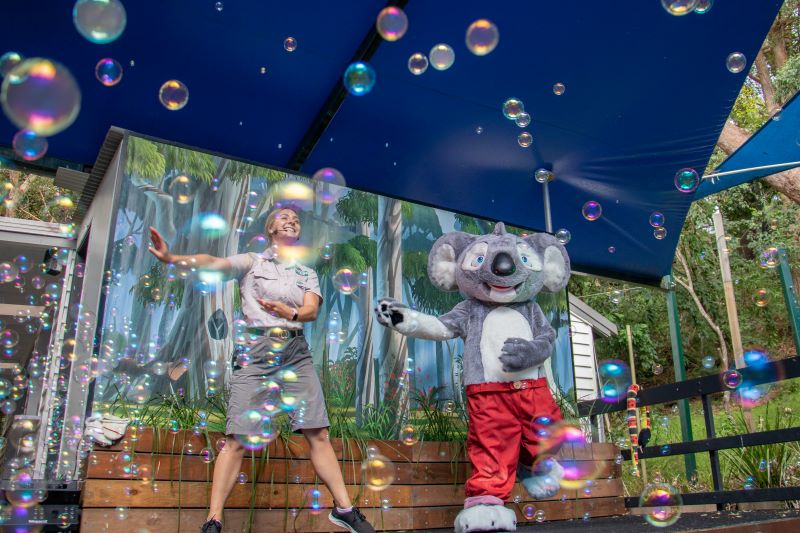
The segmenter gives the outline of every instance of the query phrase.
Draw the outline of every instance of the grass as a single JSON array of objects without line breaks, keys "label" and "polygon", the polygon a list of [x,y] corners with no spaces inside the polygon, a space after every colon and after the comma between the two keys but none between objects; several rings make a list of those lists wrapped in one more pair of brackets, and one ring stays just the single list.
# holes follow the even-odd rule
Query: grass
[{"label": "grass", "polygon": [[[795,442],[777,444],[722,451],[720,457],[724,490],[736,490],[746,488],[762,488],[780,486],[795,486],[800,484],[800,444]],[[776,385],[768,401],[751,409],[754,431],[764,431],[797,426],[800,413],[800,380],[789,380]],[[697,468],[696,477],[687,480],[684,456],[671,456],[645,459],[649,482],[659,478],[678,487],[683,492],[713,491],[709,455],[705,453],[695,453]],[[652,419],[652,436],[647,446],[662,446],[683,441],[678,413],[673,412],[673,405],[653,406]],[[741,408],[731,395],[730,410],[726,409],[721,395],[717,395],[712,403],[715,428],[717,437],[748,433]],[[707,438],[702,405],[699,400],[690,402],[691,421],[693,441]],[[630,461],[623,465],[623,481],[627,495],[639,495],[643,489],[644,479],[632,475]],[[612,438],[615,443],[627,432],[624,413],[616,413],[612,418]]]}]

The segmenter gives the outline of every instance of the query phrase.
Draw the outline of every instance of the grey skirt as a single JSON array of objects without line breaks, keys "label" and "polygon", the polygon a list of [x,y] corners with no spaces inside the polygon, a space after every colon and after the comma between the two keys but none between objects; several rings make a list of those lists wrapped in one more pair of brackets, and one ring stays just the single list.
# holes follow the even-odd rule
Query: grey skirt
[{"label": "grey skirt", "polygon": [[277,416],[286,412],[290,418],[292,431],[330,427],[320,380],[314,368],[308,345],[303,336],[290,339],[280,352],[273,354],[280,356],[280,365],[269,360],[274,356],[270,352],[270,338],[260,337],[250,349],[251,363],[242,367],[235,365],[230,383],[230,395],[227,412],[226,435],[254,435],[262,432],[262,425],[257,418],[246,414],[250,410],[257,410],[263,414]]}]

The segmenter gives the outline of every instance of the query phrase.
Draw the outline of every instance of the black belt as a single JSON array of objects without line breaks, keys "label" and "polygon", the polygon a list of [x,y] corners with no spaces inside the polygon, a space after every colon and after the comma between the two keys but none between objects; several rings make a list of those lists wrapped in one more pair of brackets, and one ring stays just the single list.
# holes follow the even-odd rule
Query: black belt
[{"label": "black belt", "polygon": [[248,327],[247,330],[249,334],[259,336],[266,336],[272,338],[284,340],[288,340],[297,337],[305,336],[303,330],[289,330],[278,327]]}]

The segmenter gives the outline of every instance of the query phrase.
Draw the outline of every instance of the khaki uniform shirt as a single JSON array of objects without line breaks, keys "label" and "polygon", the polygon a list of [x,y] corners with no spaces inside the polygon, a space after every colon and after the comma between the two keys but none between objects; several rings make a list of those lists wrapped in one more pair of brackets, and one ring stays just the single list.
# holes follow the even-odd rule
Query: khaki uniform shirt
[{"label": "khaki uniform shirt", "polygon": [[280,262],[272,247],[260,254],[248,253],[235,255],[225,258],[231,263],[234,276],[239,280],[242,312],[249,327],[279,327],[292,330],[303,330],[303,323],[271,315],[262,308],[257,299],[262,299],[278,301],[297,308],[302,307],[306,291],[310,292],[322,298],[317,274],[314,270],[298,263],[289,264]]}]

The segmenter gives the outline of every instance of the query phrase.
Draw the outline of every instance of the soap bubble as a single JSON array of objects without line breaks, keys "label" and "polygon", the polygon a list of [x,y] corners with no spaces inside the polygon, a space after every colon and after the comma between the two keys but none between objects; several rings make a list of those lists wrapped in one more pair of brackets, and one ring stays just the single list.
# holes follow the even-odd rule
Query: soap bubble
[{"label": "soap bubble", "polygon": [[394,480],[396,473],[396,467],[392,461],[376,452],[367,458],[362,464],[362,475],[364,480],[369,488],[376,491],[380,491],[385,489],[391,485]]},{"label": "soap bubble", "polygon": [[369,64],[362,62],[356,62],[347,67],[343,77],[345,87],[349,93],[357,96],[361,96],[369,93],[374,87],[376,79],[376,74],[374,70]]},{"label": "soap bubble", "polygon": [[767,306],[768,302],[768,291],[764,288],[759,288],[756,292],[754,298],[754,302],[757,307],[763,307]]},{"label": "soap bubble", "polygon": [[656,364],[654,367],[653,371],[654,375],[659,375],[663,373],[663,366],[660,364]]},{"label": "soap bubble", "polygon": [[585,203],[582,208],[582,214],[585,219],[589,221],[594,221],[598,219],[602,214],[602,207],[597,201],[590,200]]},{"label": "soap bubble", "polygon": [[516,125],[520,127],[527,127],[530,123],[531,121],[531,117],[528,113],[524,112],[519,115],[515,121]]},{"label": "soap bubble", "polygon": [[341,293],[347,295],[353,294],[358,289],[357,277],[350,268],[340,268],[334,275],[332,279],[335,289]]},{"label": "soap bubble", "polygon": [[613,245],[608,247],[608,252],[612,254],[615,253],[616,249]]},{"label": "soap bubble", "polygon": [[570,242],[571,238],[571,234],[569,230],[562,228],[557,230],[555,234],[556,239],[562,244],[566,245]]},{"label": "soap bubble", "polygon": [[[337,187],[343,187],[346,185],[344,177],[341,172],[334,168],[327,167],[319,170],[312,175],[312,180],[320,184],[331,184]],[[326,205],[332,204],[336,199],[336,194],[323,187],[321,190],[321,194],[320,198],[322,203]]]},{"label": "soap bubble", "polygon": [[414,426],[409,424],[402,427],[400,433],[400,439],[403,444],[410,446],[415,444],[418,442],[419,438]]},{"label": "soap bubble", "polygon": [[524,106],[521,100],[514,98],[508,98],[504,103],[502,109],[504,116],[510,120],[516,120],[524,111]]},{"label": "soap bubble", "polygon": [[760,258],[760,267],[765,268],[771,269],[777,267],[780,262],[780,253],[778,247],[769,247],[761,253]]},{"label": "soap bubble", "polygon": [[[553,172],[545,168],[539,168],[534,172],[534,177],[537,182],[542,184],[553,180],[554,176]],[[524,113],[526,115],[528,114]]]},{"label": "soap bubble", "polygon": [[660,227],[653,229],[653,234],[655,239],[659,240],[663,240],[667,235],[667,231],[666,228]]},{"label": "soap bubble", "polygon": [[488,20],[484,19],[474,21],[468,28],[465,39],[467,48],[474,54],[478,56],[483,56],[492,52],[498,44],[499,40],[499,31],[495,24]]},{"label": "soap bubble", "polygon": [[711,369],[715,367],[715,358],[711,355],[707,355],[702,358],[702,364],[703,368],[707,369]]},{"label": "soap bubble", "polygon": [[185,175],[179,175],[173,179],[169,186],[169,191],[177,203],[182,204],[187,204],[191,202],[194,196],[196,188],[195,180]]},{"label": "soap bubble", "polygon": [[75,207],[75,203],[72,197],[68,194],[58,194],[53,199],[48,202],[48,210],[51,216],[58,221],[66,221],[72,214]]},{"label": "soap bubble", "polygon": [[432,47],[429,53],[429,58],[431,66],[435,69],[441,71],[447,70],[453,65],[455,58],[455,54],[452,48],[448,44],[440,43]]},{"label": "soap bubble", "polygon": [[9,329],[5,329],[0,332],[0,346],[7,349],[17,346],[19,339],[19,334],[15,330]]},{"label": "soap bubble", "polygon": [[[749,348],[743,352],[743,360],[748,369],[747,379],[742,378],[737,390],[737,395],[743,406],[748,408],[757,406],[768,400],[773,386],[773,382],[781,380],[784,376],[783,367],[779,365],[771,364],[770,358],[765,351],[759,348]],[[767,383],[757,383],[766,381]]]},{"label": "soap bubble", "polygon": [[214,453],[210,448],[206,447],[200,450],[200,456],[202,461],[207,464],[213,462],[215,458]]},{"label": "soap bubble", "polygon": [[51,60],[37,57],[24,60],[9,72],[3,81],[0,96],[4,112],[13,123],[22,129],[31,131],[41,136],[51,136],[62,131],[71,125],[79,114],[81,100],[81,92],[76,80],[65,66]]},{"label": "soap bubble", "polygon": [[12,142],[12,146],[15,152],[26,161],[34,161],[44,156],[48,149],[49,144],[46,138],[38,135],[34,132],[29,130],[21,130],[14,135]]},{"label": "soap bubble", "polygon": [[398,40],[404,36],[408,28],[408,18],[401,8],[390,6],[381,10],[377,17],[376,24],[376,28],[379,34],[387,41],[393,42]]},{"label": "soap bubble", "polygon": [[650,225],[655,228],[662,227],[665,222],[665,217],[661,212],[655,211],[650,214],[649,221]]},{"label": "soap bubble", "polygon": [[275,208],[284,207],[293,208],[302,211],[310,209],[313,205],[314,197],[314,192],[312,188],[306,184],[296,181],[285,181],[273,187],[275,202]]},{"label": "soap bubble", "polygon": [[418,52],[411,55],[408,61],[408,68],[411,73],[415,75],[420,75],[424,73],[427,69],[429,65],[429,62],[427,58],[424,54]]},{"label": "soap bubble", "polygon": [[7,262],[2,262],[4,263],[0,263],[0,282],[5,283],[11,282],[17,277],[18,273],[18,267],[11,263]]},{"label": "soap bubble", "polygon": [[600,391],[601,399],[607,403],[616,403],[626,397],[628,387],[631,385],[631,374],[627,365],[622,360],[609,359],[601,362],[598,368],[598,372],[600,384]]},{"label": "soap bubble", "polygon": [[708,12],[713,6],[713,0],[698,0],[696,5],[693,11],[698,14],[704,14]]},{"label": "soap bubble", "polygon": [[221,12],[223,11],[224,7],[224,6],[223,2],[219,1],[217,3],[216,1],[214,8],[215,6],[216,11]]},{"label": "soap bubble", "polygon": [[644,489],[640,497],[639,506],[646,509],[645,520],[650,524],[657,527],[666,527],[675,523],[681,516],[683,503],[681,495],[673,486],[663,483],[653,483],[647,485]]},{"label": "soap bubble", "polygon": [[89,41],[96,44],[105,44],[115,41],[124,31],[127,19],[124,7],[119,0],[78,0],[73,9],[73,21],[78,32]]},{"label": "soap bubble", "polygon": [[525,148],[529,147],[532,143],[533,139],[532,135],[528,132],[523,132],[519,134],[517,139],[520,146]]},{"label": "soap bubble", "polygon": [[690,193],[696,190],[700,183],[700,177],[697,172],[697,171],[691,168],[682,168],[675,174],[674,181],[675,186],[681,193]]},{"label": "soap bubble", "polygon": [[734,369],[729,369],[723,373],[722,378],[723,385],[729,389],[736,389],[742,382],[742,377],[741,373]]},{"label": "soap bubble", "polygon": [[581,460],[572,457],[591,457],[591,445],[587,440],[586,436],[578,425],[560,421],[549,427],[549,431],[545,433],[540,441],[540,454],[537,458],[537,462],[534,466],[535,472],[546,472],[548,468],[552,468],[553,456],[564,447],[568,450],[573,450],[575,454],[569,453],[567,457],[562,456],[558,457],[558,463],[564,468],[564,476],[560,483],[564,489],[579,489],[584,487],[587,480],[594,480],[599,476],[602,465],[598,462]]},{"label": "soap bubble", "polygon": [[123,69],[120,63],[111,58],[103,58],[96,64],[95,71],[96,78],[105,86],[113,86],[119,83],[123,76]]},{"label": "soap bubble", "polygon": [[691,13],[695,8],[699,0],[661,0],[662,5],[666,11],[672,15],[681,16]]},{"label": "soap bubble", "polygon": [[265,251],[267,247],[269,242],[267,238],[263,234],[258,234],[253,237],[248,241],[247,248],[247,252],[256,253],[261,253]]},{"label": "soap bubble", "polygon": [[0,76],[4,77],[15,67],[23,60],[23,56],[18,53],[13,51],[10,51],[0,56]]},{"label": "soap bubble", "polygon": [[204,237],[211,239],[212,238],[218,238],[228,233],[228,226],[227,222],[223,217],[216,213],[200,213],[196,220],[201,231]]},{"label": "soap bubble", "polygon": [[523,510],[523,513],[526,519],[529,520],[533,519],[535,515],[535,508],[531,505],[526,505]]},{"label": "soap bubble", "polygon": [[564,94],[566,88],[564,84],[559,82],[559,83],[554,84],[553,89],[554,94],[559,96]]},{"label": "soap bubble", "polygon": [[740,52],[733,52],[727,56],[726,61],[726,66],[729,72],[736,74],[741,72],[745,69],[747,65],[747,61],[745,56]]},{"label": "soap bubble", "polygon": [[546,518],[544,509],[540,509],[535,512],[534,517],[535,521],[539,523],[540,523],[544,522]]},{"label": "soap bubble", "polygon": [[285,50],[289,52],[293,52],[297,48],[298,44],[296,39],[293,37],[287,37],[284,41],[283,45]]},{"label": "soap bubble", "polygon": [[159,90],[159,100],[165,108],[171,111],[179,110],[186,106],[189,100],[189,91],[187,86],[178,80],[172,79],[163,83]]}]

